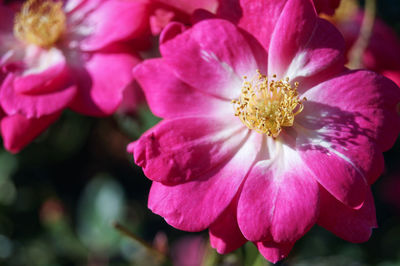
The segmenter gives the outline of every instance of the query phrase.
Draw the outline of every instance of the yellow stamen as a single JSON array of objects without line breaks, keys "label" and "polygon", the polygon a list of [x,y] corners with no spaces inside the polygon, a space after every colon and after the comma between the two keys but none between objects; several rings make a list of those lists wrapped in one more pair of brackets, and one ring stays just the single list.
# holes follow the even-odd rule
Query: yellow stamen
[{"label": "yellow stamen", "polygon": [[46,48],[51,47],[60,37],[64,31],[66,26],[66,16],[62,9],[62,2],[54,2],[50,0],[29,0],[25,2],[20,11],[15,17],[14,28],[14,35],[19,39],[24,42],[37,45]]},{"label": "yellow stamen", "polygon": [[290,83],[288,78],[281,80],[276,80],[274,74],[270,80],[264,75],[257,70],[257,75],[249,82],[245,76],[240,96],[238,100],[231,100],[234,106],[235,114],[248,128],[268,136],[277,137],[281,131],[283,127],[289,127],[293,125],[294,117],[303,110],[303,103],[306,99],[300,99],[297,92],[298,82],[294,82],[294,88]]}]

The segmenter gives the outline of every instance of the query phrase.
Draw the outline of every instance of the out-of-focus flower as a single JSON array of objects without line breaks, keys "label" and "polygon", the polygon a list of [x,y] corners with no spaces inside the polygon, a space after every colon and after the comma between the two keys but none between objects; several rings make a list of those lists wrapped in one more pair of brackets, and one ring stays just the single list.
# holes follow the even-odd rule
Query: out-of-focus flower
[{"label": "out-of-focus flower", "polygon": [[247,241],[253,241],[268,260],[275,262],[287,255],[294,243],[316,223],[351,242],[362,242],[367,240],[376,224],[374,204],[369,187],[383,170],[383,152],[392,146],[400,130],[400,120],[395,108],[400,99],[399,89],[393,82],[373,72],[360,70],[351,71],[344,68],[344,42],[338,31],[328,21],[318,18],[311,0],[289,0],[280,12],[275,13],[271,4],[271,17],[259,13],[253,14],[254,21],[263,21],[257,14],[272,19],[258,25],[259,32],[268,32],[269,37],[253,36],[253,31],[246,32],[227,21],[219,19],[203,20],[184,32],[184,26],[177,23],[170,24],[161,35],[161,58],[146,61],[135,68],[135,76],[143,88],[151,111],[165,119],[128,147],[148,178],[153,180],[148,203],[150,209],[163,217],[171,225],[181,230],[198,231],[209,228],[211,245],[221,253],[227,253],[239,247]]},{"label": "out-of-focus flower", "polygon": [[6,115],[4,111],[0,110],[0,128],[4,147],[9,151],[15,153],[19,151],[32,141],[36,137],[49,126],[59,118],[61,112],[57,112],[53,114],[47,115],[42,116],[38,118],[28,118],[22,115],[18,114],[10,115]]},{"label": "out-of-focus flower", "polygon": [[216,13],[218,6],[218,0],[198,0],[194,1],[180,0],[149,0],[151,8],[150,23],[151,31],[154,35],[158,35],[161,31],[169,22],[174,21],[178,21],[189,25],[191,21],[191,17],[196,9],[202,9],[212,13]]},{"label": "out-of-focus flower", "polygon": [[178,266],[192,266],[203,265],[204,260],[206,253],[206,248],[207,246],[204,240],[201,236],[186,236],[181,238],[175,242],[171,249],[171,254],[173,265]]},{"label": "out-of-focus flower", "polygon": [[41,207],[40,214],[40,218],[43,223],[49,224],[57,222],[64,217],[64,208],[62,204],[59,200],[52,198],[50,198],[45,201]]},{"label": "out-of-focus flower", "polygon": [[[362,58],[362,64],[365,68],[373,70],[386,76],[400,85],[400,39],[394,31],[380,19],[376,16],[371,36]],[[339,8],[333,17],[328,17],[328,19],[334,23],[343,35],[346,42],[347,54],[352,48],[359,36],[362,23],[365,13],[358,5],[356,1],[349,0],[347,1],[343,1]]]},{"label": "out-of-focus flower", "polygon": [[[2,135],[7,147],[19,147],[11,150],[16,151],[23,147],[27,141],[54,121],[63,109],[68,108],[85,115],[102,116],[112,114],[120,106],[125,88],[131,85],[133,79],[131,70],[140,60],[127,42],[134,44],[135,38],[141,38],[148,28],[148,4],[143,1],[115,0],[102,1],[96,0],[61,1],[41,0],[30,0],[25,2],[17,13],[6,5],[0,5],[0,70],[4,78],[0,91],[0,103],[4,113],[2,125]],[[22,119],[30,125],[26,130],[17,127]],[[12,120],[15,126],[4,126],[4,120]],[[35,134],[29,129],[34,128]],[[39,122],[43,127],[37,126]]]}]

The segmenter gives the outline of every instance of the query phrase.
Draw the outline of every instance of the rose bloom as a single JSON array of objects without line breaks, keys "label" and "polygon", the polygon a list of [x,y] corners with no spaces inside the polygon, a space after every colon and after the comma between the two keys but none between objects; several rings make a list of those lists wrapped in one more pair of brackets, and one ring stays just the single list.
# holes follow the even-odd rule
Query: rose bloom
[{"label": "rose bloom", "polygon": [[[128,146],[128,150],[133,153],[136,164],[142,167],[146,176],[153,181],[147,206],[154,212],[160,215],[173,227],[188,231],[209,230],[211,244],[220,254],[232,251],[251,240],[266,259],[275,262],[287,256],[294,243],[316,223],[349,242],[363,242],[370,238],[372,229],[377,226],[373,198],[369,187],[382,172],[384,163],[382,152],[391,148],[400,130],[400,119],[395,108],[400,100],[400,90],[392,81],[371,71],[361,70],[350,71],[344,67],[344,42],[339,32],[328,22],[318,17],[312,2],[308,0],[289,0],[279,12],[270,11],[272,24],[267,21],[258,24],[258,36],[223,19],[212,19],[201,21],[189,29],[178,23],[169,24],[160,37],[160,49],[162,58],[147,60],[134,69],[135,76],[142,87],[151,110],[164,120],[144,134],[140,139]],[[251,30],[252,25],[241,22]],[[255,21],[263,21],[258,16]]]},{"label": "rose bloom", "polygon": [[64,1],[38,0],[28,0],[15,12],[16,8],[0,4],[0,71],[3,81],[0,88],[1,122],[1,132],[5,146],[9,151],[17,152],[57,119],[66,107],[84,115],[103,116],[113,114],[121,103],[126,89],[130,87],[133,79],[132,68],[141,60],[133,51],[138,44],[134,39],[141,38],[148,28],[148,4],[142,1],[114,0],[103,1],[97,0],[72,0]]}]

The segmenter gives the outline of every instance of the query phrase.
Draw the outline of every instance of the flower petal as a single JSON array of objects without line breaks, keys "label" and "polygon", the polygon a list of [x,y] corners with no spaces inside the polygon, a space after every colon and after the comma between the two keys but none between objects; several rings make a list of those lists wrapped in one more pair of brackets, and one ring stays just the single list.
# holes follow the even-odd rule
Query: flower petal
[{"label": "flower petal", "polygon": [[50,93],[58,90],[68,83],[68,74],[66,61],[62,51],[56,48],[45,49],[32,45],[25,47],[25,55],[23,61],[24,65],[24,69],[20,75],[16,75],[14,82],[14,89],[16,93],[35,95]]},{"label": "flower petal", "polygon": [[[331,108],[348,114],[353,117],[351,123],[358,128],[358,134],[367,136],[377,143],[381,151],[386,151],[393,145],[400,131],[400,117],[396,110],[397,105],[400,101],[400,89],[390,80],[373,72],[360,70],[358,71],[347,71],[308,90],[303,96],[310,100]],[[337,123],[349,123],[336,118]]]},{"label": "flower petal", "polygon": [[251,134],[249,138],[235,154],[234,157],[218,168],[209,171],[199,178],[189,182],[172,186],[167,186],[154,181],[150,192],[148,205],[151,210],[165,218],[168,223],[174,227],[182,230],[191,231],[200,231],[205,229],[215,222],[216,220],[232,201],[246,176],[258,153],[260,138],[259,134]]},{"label": "flower petal", "polygon": [[328,22],[322,19],[318,18],[311,1],[305,0],[289,0],[285,6],[272,34],[269,50],[269,58],[268,67],[271,75],[275,74],[280,78],[288,77],[292,80],[301,79],[318,75],[320,77],[328,74],[332,75],[342,70],[345,61],[344,54],[345,45],[342,37],[338,30]]},{"label": "flower petal", "polygon": [[210,171],[222,165],[228,160],[233,157],[247,136],[249,131],[244,128],[239,121],[207,117],[188,117],[169,120],[164,120],[143,135],[134,145],[134,153],[135,163],[143,168],[145,175],[152,180],[166,184],[175,184],[189,181],[198,178]]},{"label": "flower petal", "polygon": [[240,230],[237,221],[237,199],[234,199],[228,207],[213,224],[210,225],[209,232],[210,243],[212,247],[216,249],[219,254],[225,254],[231,252],[235,250],[247,242]]},{"label": "flower petal", "polygon": [[[344,49],[345,51],[345,43],[339,31],[331,24],[328,21],[318,18],[312,34],[306,43],[302,43],[297,49],[284,75],[288,77],[292,80],[298,80],[301,86],[305,82],[310,82],[318,80],[322,80],[327,76],[332,76],[343,71],[343,66],[345,62]],[[279,58],[276,58],[275,64],[280,64]],[[274,70],[275,69],[272,65],[270,69]]]},{"label": "flower petal", "polygon": [[134,71],[135,77],[143,89],[145,93],[147,101],[153,113],[158,116],[165,118],[181,117],[188,116],[199,116],[210,115],[221,116],[225,114],[233,115],[233,108],[231,103],[204,93],[191,87],[175,77],[170,68],[166,65],[162,59],[150,59],[137,66]]},{"label": "flower petal", "polygon": [[1,133],[3,140],[5,148],[11,152],[16,153],[18,152],[28,144],[51,124],[58,119],[61,113],[55,113],[55,114],[39,117],[41,118],[35,118],[29,119],[21,115],[17,115],[7,116],[1,119],[0,125]]},{"label": "flower petal", "polygon": [[289,66],[300,49],[303,49],[313,35],[318,25],[318,18],[312,2],[309,0],[288,0],[276,24],[272,33],[269,49],[268,68],[271,73],[268,74],[276,74],[279,78],[283,78]]},{"label": "flower petal", "polygon": [[[251,45],[259,45],[256,40],[249,42],[249,35],[243,35],[237,27],[227,21],[218,19],[213,19],[200,22],[188,30],[172,39],[161,44],[160,49],[166,63],[180,80],[206,93],[230,100],[238,97],[242,84],[242,79],[243,75],[254,76],[257,69],[266,74],[266,64],[258,66],[258,62],[255,58],[259,57],[260,61],[266,62],[267,58],[266,52],[262,48],[256,49],[252,49]],[[262,54],[253,55],[254,50],[263,51]]]},{"label": "flower petal", "polygon": [[188,14],[192,14],[196,9],[204,9],[214,13],[216,12],[218,5],[218,0],[200,0],[196,1],[176,0],[158,0],[159,3],[164,3],[162,4],[168,5],[184,12]]},{"label": "flower petal", "polygon": [[310,176],[310,171],[302,162],[296,151],[285,145],[278,143],[277,149],[269,160],[260,161],[254,166],[244,184],[243,189],[240,195],[238,206],[238,223],[241,230],[246,239],[253,241],[261,241],[266,239],[270,239],[276,242],[293,242],[297,240],[302,236],[313,226],[316,221],[318,213],[318,185]]},{"label": "flower petal", "polygon": [[296,117],[296,123],[295,127],[297,136],[296,145],[304,161],[312,171],[314,176],[323,187],[344,204],[354,208],[359,207],[364,202],[368,184],[373,183],[383,170],[383,162],[382,151],[392,145],[400,130],[400,119],[396,112],[396,105],[400,100],[399,89],[389,80],[372,72],[364,71],[348,71],[311,89],[303,95],[309,99],[305,104],[303,112]]},{"label": "flower petal", "polygon": [[310,168],[313,173],[314,178],[333,195],[339,200],[345,204],[354,208],[361,205],[364,201],[366,192],[369,184],[373,183],[383,170],[383,158],[381,150],[368,135],[369,131],[362,127],[357,121],[359,117],[358,113],[347,112],[334,107],[309,101],[304,104],[304,110],[296,119],[297,124],[295,128],[297,136],[296,142],[296,146],[305,164]]},{"label": "flower petal", "polygon": [[320,216],[317,223],[321,226],[332,232],[339,237],[340,237],[347,241],[355,243],[359,243],[367,241],[370,238],[373,228],[377,228],[377,224],[373,197],[371,192],[369,189],[364,203],[361,208],[355,210],[344,205],[333,197],[325,190],[321,187],[321,205]]},{"label": "flower petal", "polygon": [[71,66],[76,78],[78,93],[74,100],[69,107],[75,111],[86,115],[97,116],[101,116],[113,114],[121,103],[124,90],[133,82],[132,68],[139,62],[139,59],[128,54],[120,53],[97,53],[95,54],[83,54],[81,59],[75,59]]},{"label": "flower petal", "polygon": [[241,0],[239,1],[220,1],[220,5],[218,9],[218,15],[223,18],[230,20],[238,24],[242,28],[253,35],[267,51],[270,44],[271,34],[278,20],[287,1],[285,0],[260,0],[256,1],[252,0]]},{"label": "flower petal", "polygon": [[127,40],[137,37],[145,33],[148,26],[148,19],[149,13],[147,1],[133,1],[119,0],[103,1],[98,5],[91,6],[92,0],[88,0],[82,5],[77,7],[71,16],[68,27],[73,30],[69,39],[78,41],[80,49],[84,51],[93,51],[101,49],[115,42]]},{"label": "flower petal", "polygon": [[29,95],[17,93],[14,88],[14,81],[16,76],[10,72],[5,79],[0,90],[0,102],[4,110],[8,115],[21,114],[29,118],[38,118],[42,116],[53,114],[60,111],[66,107],[76,94],[76,87],[66,87],[64,86],[57,90],[50,93]]},{"label": "flower petal", "polygon": [[278,243],[269,241],[265,241],[263,242],[257,242],[255,243],[260,253],[269,261],[273,263],[275,263],[281,260],[287,256],[292,248],[294,243]]}]

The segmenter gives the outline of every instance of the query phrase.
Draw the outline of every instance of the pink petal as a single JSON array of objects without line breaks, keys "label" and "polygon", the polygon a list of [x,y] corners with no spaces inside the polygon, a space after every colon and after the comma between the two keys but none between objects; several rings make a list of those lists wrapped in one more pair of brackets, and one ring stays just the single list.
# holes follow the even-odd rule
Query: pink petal
[{"label": "pink petal", "polygon": [[342,71],[344,60],[344,49],[345,47],[343,39],[338,30],[328,22],[318,17],[311,2],[307,0],[292,0],[288,1],[280,17],[272,34],[269,50],[269,59],[268,66],[270,74],[275,74],[280,78],[288,77],[292,80],[298,78],[302,79],[316,76],[321,77],[321,75],[332,75]]},{"label": "pink petal", "polygon": [[321,205],[320,216],[318,220],[318,224],[347,241],[355,243],[359,243],[367,241],[370,238],[373,228],[377,228],[377,224],[375,212],[375,208],[372,194],[370,190],[368,190],[365,202],[360,209],[354,209],[347,207],[331,196],[328,192],[321,188]]},{"label": "pink petal", "polygon": [[165,28],[160,35],[159,42],[161,44],[168,41],[172,39],[178,35],[184,32],[187,28],[184,24],[177,22],[170,22]]},{"label": "pink petal", "polygon": [[309,0],[288,0],[277,22],[272,33],[269,49],[268,67],[271,75],[276,74],[279,78],[283,78],[291,63],[299,51],[306,47],[307,43],[313,35],[318,26],[318,18],[312,2]]},{"label": "pink petal", "polygon": [[21,74],[15,77],[14,84],[15,93],[35,95],[50,93],[58,90],[64,86],[69,82],[66,61],[62,51],[56,48],[44,49],[31,45],[25,48],[24,65],[24,69]]},{"label": "pink petal", "polygon": [[[305,164],[311,169],[312,173],[310,176],[314,178],[334,196],[343,203],[351,207],[355,208],[359,206],[364,202],[366,193],[368,186],[364,173],[350,158],[346,156],[347,154],[336,148],[326,148],[322,146],[306,148],[300,153]],[[370,155],[362,152],[363,154],[360,159],[365,158],[370,162],[370,158],[366,158]]]},{"label": "pink petal", "polygon": [[300,126],[295,127],[297,134],[296,146],[305,164],[310,168],[313,173],[314,178],[333,195],[339,200],[345,204],[352,207],[360,206],[364,201],[366,192],[368,188],[368,183],[373,183],[383,170],[384,163],[381,149],[368,137],[369,131],[361,127],[357,122],[359,114],[345,111],[326,105],[308,101],[304,105],[304,111],[295,119]]},{"label": "pink petal", "polygon": [[137,66],[134,71],[135,77],[143,89],[148,103],[153,113],[158,116],[165,118],[192,116],[213,115],[218,116],[229,115],[233,115],[233,108],[231,103],[209,95],[197,90],[178,79],[162,59],[150,59]]},{"label": "pink petal", "polygon": [[279,243],[267,241],[263,241],[265,242],[257,242],[255,243],[260,253],[269,261],[273,263],[275,263],[281,260],[287,256],[292,248],[294,243]]},{"label": "pink petal", "polygon": [[14,81],[16,76],[10,72],[5,79],[0,90],[0,101],[4,110],[8,115],[21,114],[29,118],[38,118],[45,115],[53,114],[60,111],[66,107],[76,94],[76,89],[73,87],[67,87],[63,86],[58,89],[50,93],[30,95],[17,93],[14,88]]},{"label": "pink petal", "polygon": [[[232,24],[226,21],[217,19],[213,19],[200,22],[190,29],[161,45],[160,49],[166,64],[170,66],[175,75],[181,80],[189,85],[206,93],[230,100],[237,97],[240,92],[243,75],[254,76],[258,68],[261,72],[266,73],[265,63],[267,59],[267,55],[262,48],[256,49],[252,49],[251,45],[260,45],[255,41],[249,41],[252,37],[247,35],[245,36]],[[264,52],[261,54],[252,54],[255,50]],[[259,62],[264,62],[264,65],[259,65]]]},{"label": "pink petal", "polygon": [[133,83],[127,86],[123,93],[122,101],[119,107],[117,112],[119,113],[128,114],[132,114],[132,115],[136,114],[139,106],[145,104],[145,97],[141,88],[136,82],[133,82]]},{"label": "pink petal", "polygon": [[151,32],[154,35],[158,35],[163,29],[166,25],[172,21],[175,15],[175,13],[174,12],[170,10],[166,10],[162,8],[157,8],[150,17],[149,22],[150,22]]},{"label": "pink petal", "polygon": [[157,2],[165,4],[180,10],[188,14],[192,14],[196,9],[204,9],[214,13],[217,9],[218,5],[218,0],[199,0],[195,1],[179,0],[157,0]]},{"label": "pink petal", "polygon": [[259,140],[260,134],[251,134],[249,138],[235,154],[234,157],[222,164],[220,166],[205,173],[199,178],[189,182],[172,186],[163,185],[154,181],[150,192],[148,206],[154,212],[162,216],[171,225],[179,229],[187,231],[197,231],[204,230],[216,221],[216,220],[227,207],[233,199],[247,174],[257,155],[260,143]]},{"label": "pink petal", "polygon": [[14,89],[16,93],[31,95],[36,95],[40,94],[49,93],[61,87],[68,82],[68,72],[65,64],[58,64],[58,65],[50,67],[44,71],[38,74],[31,74],[24,76],[16,76],[14,82]]},{"label": "pink petal", "polygon": [[208,246],[206,242],[201,235],[191,235],[189,236],[185,236],[175,241],[174,242],[170,250],[169,254],[171,254],[172,264],[175,266],[191,266],[202,265],[204,258],[208,251]]},{"label": "pink petal", "polygon": [[239,227],[246,239],[253,241],[261,241],[266,239],[270,239],[276,242],[294,242],[304,235],[315,223],[318,215],[318,185],[310,176],[310,171],[301,161],[296,151],[287,146],[280,144],[276,145],[283,145],[277,149],[269,160],[260,161],[254,166],[244,184],[243,189],[240,195],[238,206],[238,221]]},{"label": "pink petal", "polygon": [[[81,6],[79,6],[74,10],[73,17],[70,21],[69,29],[70,27],[80,43],[80,48],[85,51],[92,51],[100,49],[118,41],[128,40],[140,36],[145,33],[148,26],[148,18],[149,14],[148,5],[145,1],[109,0],[111,1],[105,1],[98,5],[91,5],[90,1]],[[77,38],[83,38],[81,41]],[[91,8],[88,9],[88,4]],[[93,1],[96,3],[99,1]]]},{"label": "pink petal", "polygon": [[136,142],[137,141],[133,142],[132,142],[127,145],[126,149],[127,153],[133,154],[134,153],[134,149]]},{"label": "pink petal", "polygon": [[[270,44],[271,34],[278,20],[287,1],[285,0],[260,0],[256,1],[252,0],[242,0],[238,1],[221,1],[218,11],[219,17],[230,20],[238,24],[242,28],[253,35],[267,51]],[[240,7],[239,5],[235,2],[240,2]]]},{"label": "pink petal", "polygon": [[109,115],[115,112],[121,102],[124,91],[133,80],[132,69],[140,60],[128,54],[120,53],[97,53],[93,54],[82,54],[83,63],[76,60],[72,66],[77,82],[78,93],[71,105],[71,109],[84,115],[99,116]]},{"label": "pink petal", "polygon": [[209,232],[210,243],[212,247],[216,249],[218,253],[225,254],[233,251],[240,247],[248,241],[245,239],[238,226],[237,219],[237,199],[235,199],[213,224],[210,225]]},{"label": "pink petal", "polygon": [[152,0],[150,2],[153,10],[150,19],[151,30],[154,36],[155,35],[159,34],[162,29],[170,22],[174,20],[179,21],[186,24],[191,24],[190,21],[191,16],[194,15],[195,11],[200,10],[207,12],[215,13],[217,9],[218,4],[218,0],[201,0],[197,1],[175,0]]},{"label": "pink petal", "polygon": [[[332,110],[336,110],[342,114],[347,114],[346,119],[341,121],[339,117],[335,120],[341,125],[345,123],[358,127],[353,130],[353,134],[366,136],[377,143],[381,151],[386,151],[393,145],[400,131],[400,116],[397,114],[396,107],[400,100],[400,89],[390,80],[373,72],[367,71],[347,71],[336,77],[326,81],[311,89],[302,95],[308,99]],[[326,110],[320,112],[322,115]]]},{"label": "pink petal", "polygon": [[225,161],[233,157],[248,134],[248,130],[244,129],[240,121],[230,119],[207,117],[187,117],[170,120],[165,120],[144,134],[134,145],[134,153],[135,163],[143,168],[145,175],[152,180],[166,184],[175,184],[192,180],[201,177],[216,168],[224,164]]},{"label": "pink petal", "polygon": [[50,125],[57,120],[61,113],[56,113],[51,115],[45,116],[38,118],[27,119],[27,118],[21,115],[17,115],[7,116],[1,119],[0,125],[1,133],[3,141],[5,148],[11,152],[16,153],[23,149],[27,145]]},{"label": "pink petal", "polygon": [[[343,38],[338,30],[331,24],[328,21],[318,18],[314,29],[312,35],[305,43],[301,43],[298,48],[283,76],[288,77],[292,80],[297,79],[302,85],[302,80],[306,78],[322,78],[327,75],[331,76],[342,71],[345,60],[344,54],[345,46]],[[287,65],[282,62],[279,62],[280,58],[276,58],[270,63],[275,64],[279,67]],[[273,48],[276,48],[275,44],[271,44],[270,54],[274,54]],[[270,64],[270,68],[275,74],[275,67]],[[274,43],[275,39],[271,42]]]},{"label": "pink petal", "polygon": [[309,99],[304,105],[304,111],[295,119],[299,126],[295,126],[297,137],[296,144],[303,160],[308,167],[312,170],[314,178],[337,199],[348,206],[355,208],[360,206],[364,202],[368,184],[373,183],[383,170],[383,163],[382,150],[392,145],[400,130],[399,118],[396,112],[396,105],[400,98],[398,88],[390,81],[371,72],[361,71],[345,72],[340,76],[325,82],[303,94]]}]

